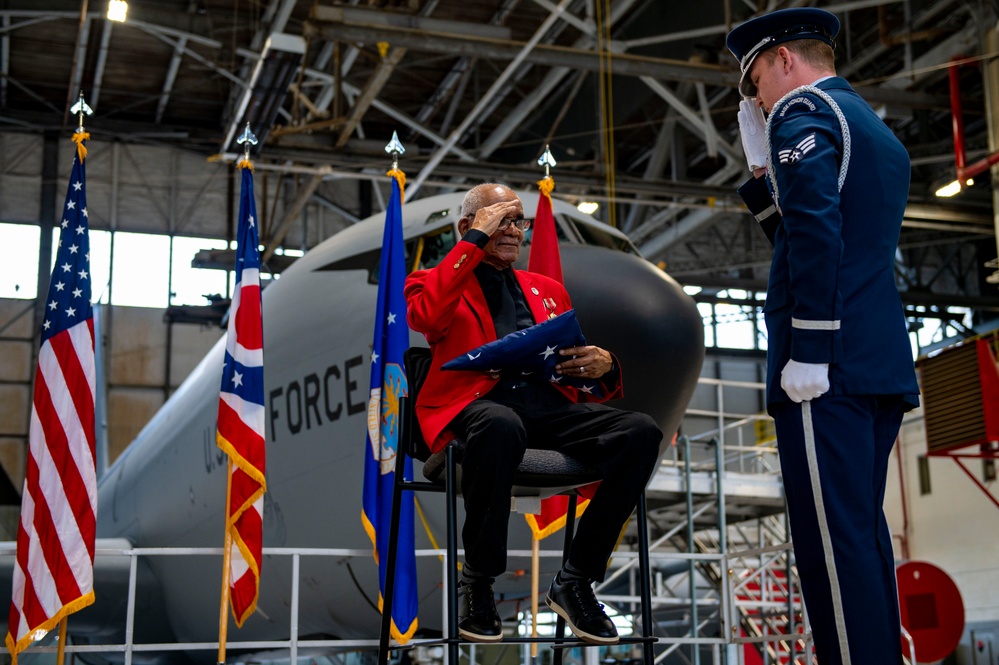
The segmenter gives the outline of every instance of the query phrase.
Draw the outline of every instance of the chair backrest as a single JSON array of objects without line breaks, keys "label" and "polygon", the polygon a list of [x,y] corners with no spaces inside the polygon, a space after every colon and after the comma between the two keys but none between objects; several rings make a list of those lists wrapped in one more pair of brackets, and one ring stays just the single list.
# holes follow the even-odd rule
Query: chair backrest
[{"label": "chair backrest", "polygon": [[425,441],[415,415],[415,407],[418,395],[429,373],[432,357],[430,350],[424,347],[411,347],[405,351],[403,359],[409,390],[408,396],[403,400],[405,451],[410,457],[425,462],[431,455],[430,449]]}]

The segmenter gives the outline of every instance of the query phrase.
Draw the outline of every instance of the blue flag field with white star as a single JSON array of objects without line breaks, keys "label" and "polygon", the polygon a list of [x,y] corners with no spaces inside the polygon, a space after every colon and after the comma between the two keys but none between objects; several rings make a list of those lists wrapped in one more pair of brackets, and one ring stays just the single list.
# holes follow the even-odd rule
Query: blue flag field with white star
[{"label": "blue flag field with white star", "polygon": [[49,287],[46,314],[41,333],[42,343],[73,326],[93,317],[93,307],[91,302],[92,290],[90,275],[90,249],[84,166],[77,156],[74,160],[73,169],[66,198],[55,265]]},{"label": "blue flag field with white star", "polygon": [[561,349],[584,346],[586,342],[573,309],[525,329],[519,330],[482,345],[444,363],[442,370],[464,370],[493,372],[508,371],[520,372],[522,376],[535,375],[540,379],[556,384],[572,386],[584,392],[596,395],[602,394],[598,381],[557,374],[554,366],[567,359],[557,353]]},{"label": "blue flag field with white star", "polygon": [[[392,193],[387,211],[383,238],[372,350],[363,492],[362,521],[374,547],[374,557],[379,567],[379,609],[383,612],[382,602],[386,581],[385,567],[387,556],[396,461],[399,452],[401,415],[399,399],[408,396],[408,383],[402,358],[409,341],[404,292],[406,272],[401,210],[402,191],[397,175],[392,181]],[[403,492],[399,526],[397,559],[391,613],[391,636],[401,643],[407,642],[416,631],[418,607],[415,554],[414,507],[412,492]],[[404,474],[406,480],[412,479],[412,460],[406,456]]]}]

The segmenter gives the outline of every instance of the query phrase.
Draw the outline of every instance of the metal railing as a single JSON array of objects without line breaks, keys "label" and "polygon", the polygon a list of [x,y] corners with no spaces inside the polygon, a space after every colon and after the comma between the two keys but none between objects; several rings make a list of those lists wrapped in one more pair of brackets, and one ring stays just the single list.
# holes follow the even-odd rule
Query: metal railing
[{"label": "metal railing", "polygon": [[[684,459],[678,459],[679,446],[674,446],[673,459],[664,459],[664,466],[681,469],[687,478],[687,521],[674,525],[649,546],[653,568],[681,560],[689,565],[678,581],[687,585],[685,593],[676,593],[659,579],[654,590],[654,609],[688,608],[687,632],[677,635],[658,635],[656,662],[661,662],[685,646],[691,647],[690,662],[700,665],[701,647],[710,647],[712,662],[734,665],[743,661],[735,651],[749,644],[763,645],[772,659],[790,655],[790,663],[808,664],[811,644],[805,615],[785,531],[780,525],[762,519],[756,526],[756,543],[752,543],[743,524],[730,529],[742,547],[730,547],[722,469],[748,473],[777,474],[775,447],[746,442],[745,429],[756,421],[768,419],[764,414],[733,414],[724,412],[725,389],[764,390],[763,383],[701,379],[700,383],[714,386],[718,410],[689,410],[690,415],[713,417],[715,428],[684,439]],[[65,645],[66,653],[123,654],[125,665],[131,665],[133,653],[218,650],[218,642],[156,643],[134,643],[135,598],[139,557],[182,556],[222,556],[222,547],[184,548],[97,547],[96,556],[129,557],[128,602],[123,644]],[[300,562],[302,557],[372,558],[370,549],[264,547],[264,556],[291,558],[292,566],[288,640],[227,641],[227,648],[235,650],[286,650],[293,663],[301,649],[376,650],[378,639],[324,640],[303,640],[298,635],[299,615]],[[632,576],[628,595],[601,595],[601,600],[634,623],[639,620],[637,586],[634,581],[638,553],[626,551],[614,554],[614,568],[597,592],[605,591],[625,574]],[[691,475],[697,473],[714,474],[716,495],[695,505],[689,490]],[[694,522],[712,509],[718,510],[718,524],[712,529],[695,529]],[[691,461],[690,445],[703,446],[714,453],[697,462]],[[689,551],[668,550],[672,539],[685,531]],[[419,557],[433,556],[441,558],[442,576],[446,566],[443,549],[426,549],[415,552]],[[57,646],[33,645],[25,653],[55,653]],[[717,637],[703,636],[700,631],[715,623],[721,628]],[[14,556],[13,542],[0,544],[0,556]],[[530,558],[531,550],[511,550],[508,556]],[[562,557],[561,551],[541,550],[542,557]],[[442,625],[446,625],[446,603],[442,603]],[[422,641],[416,638],[409,643],[416,648]],[[710,575],[715,578],[715,585],[706,584]]]}]

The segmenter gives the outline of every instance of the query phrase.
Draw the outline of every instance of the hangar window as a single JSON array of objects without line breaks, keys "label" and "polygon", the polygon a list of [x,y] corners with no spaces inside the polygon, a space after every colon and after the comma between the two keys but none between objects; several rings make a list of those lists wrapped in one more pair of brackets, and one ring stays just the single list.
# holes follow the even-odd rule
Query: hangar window
[{"label": "hangar window", "polygon": [[[25,224],[0,224],[0,246],[16,249],[6,256],[4,261],[0,263],[0,298],[23,299],[33,299],[37,297],[37,279],[40,248],[40,226]],[[107,303],[107,288],[110,270],[109,260],[110,232],[90,229],[92,294],[94,302]],[[52,234],[52,257],[48,271],[49,275],[54,266],[59,239],[59,228],[54,228]]]},{"label": "hangar window", "polygon": [[233,271],[226,271],[191,267],[194,256],[201,250],[227,248],[227,243],[221,239],[213,239],[176,236],[173,240],[170,262],[170,273],[171,283],[169,297],[169,305],[204,305],[210,302],[209,295],[232,293],[232,287],[227,291],[226,280],[228,274],[233,285],[236,279]]},{"label": "hangar window", "polygon": [[117,232],[114,238],[114,248],[111,283],[112,303],[116,305],[155,307],[161,308],[166,307],[169,287],[169,258],[170,238],[162,235]]},{"label": "hangar window", "polygon": [[930,494],[932,490],[931,488],[930,467],[927,455],[921,455],[917,457],[919,481],[920,495],[923,496]]},{"label": "hangar window", "polygon": [[36,225],[0,224],[0,244],[7,249],[4,260],[0,262],[0,298],[33,299],[37,296],[37,267],[39,258],[40,230]]}]

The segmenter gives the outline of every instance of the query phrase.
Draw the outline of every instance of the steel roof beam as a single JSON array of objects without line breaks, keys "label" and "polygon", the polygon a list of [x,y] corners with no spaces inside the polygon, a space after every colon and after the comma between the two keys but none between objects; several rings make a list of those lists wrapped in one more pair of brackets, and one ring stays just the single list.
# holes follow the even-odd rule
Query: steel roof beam
[{"label": "steel roof beam", "polygon": [[[385,85],[396,68],[406,54],[406,49],[401,47],[393,47],[381,60],[369,80],[364,89],[354,102],[350,115],[341,130],[336,143],[336,148],[341,148],[357,128],[363,117]],[[427,18],[434,10],[438,4],[439,0],[432,0],[424,5],[418,17],[413,17],[410,21],[430,21],[435,20]],[[373,13],[369,10],[361,10],[344,7],[329,8],[313,6],[314,15],[326,9],[349,13],[362,12],[364,16],[369,16]],[[377,16],[383,16],[387,21],[397,17],[393,15],[374,12]],[[443,23],[452,24],[449,20]]]},{"label": "steel roof beam", "polygon": [[166,108],[182,60],[183,54],[186,49],[186,39],[182,37],[178,41],[173,54],[162,89],[156,111],[155,120],[157,125],[161,124],[163,114]]},{"label": "steel roof beam", "polygon": [[[76,99],[79,93],[85,65],[87,48],[89,40],[90,26],[90,20],[88,15],[81,20],[77,37],[77,47],[73,62],[68,93],[70,100]],[[67,104],[66,113],[68,118],[70,104]]]},{"label": "steel roof beam", "polygon": [[[528,95],[504,118],[493,132],[479,147],[479,154],[484,158],[490,156],[526,119],[535,108],[547,98],[569,72],[571,68],[554,66],[537,87]],[[611,8],[610,22],[612,27],[639,0],[618,0]],[[596,58],[596,54],[588,50],[594,44],[594,38],[592,34],[580,37],[571,48],[592,54]]]},{"label": "steel roof beam", "polygon": [[[672,42],[718,35],[724,35],[741,22],[729,26],[718,24],[701,28],[655,35],[627,40],[623,42],[625,49],[629,49]],[[845,3],[822,7],[826,11],[838,14],[843,14],[849,11],[905,2],[908,0],[860,0]],[[757,7],[750,5],[756,11]]]},{"label": "steel roof beam", "polygon": [[[391,27],[374,27],[332,23],[314,24],[311,29],[326,39],[365,43],[381,40],[422,52],[450,54],[501,60],[515,59],[527,44],[518,41],[490,39],[455,33],[431,32]],[[735,69],[714,65],[689,63],[681,61],[622,53],[614,53],[614,73],[634,76],[647,75],[668,80],[681,80],[736,87],[739,78]],[[599,54],[592,50],[564,46],[537,44],[521,59],[526,62],[573,69],[599,70]]]},{"label": "steel roof beam", "polygon": [[10,24],[10,17],[6,15],[2,17],[2,36],[0,36],[0,107],[6,107],[7,97],[7,82],[9,75],[9,64],[10,42],[9,34]]},{"label": "steel roof beam", "polygon": [[[417,122],[426,122],[440,107],[444,100],[449,97],[461,81],[467,81],[466,73],[471,71],[471,67],[476,59],[463,56],[456,62],[442,80],[437,89],[428,99],[415,117]],[[519,0],[504,0],[489,21],[489,25],[502,25]],[[443,126],[450,123],[442,123]],[[461,86],[462,91],[465,86]]]},{"label": "steel roof beam", "polygon": [[106,20],[103,27],[100,45],[96,62],[91,94],[90,95],[90,105],[93,109],[97,109],[99,101],[106,64],[109,43],[114,22]]},{"label": "steel roof beam", "polygon": [[[366,43],[389,40],[394,46],[401,46],[420,52],[439,53],[505,60],[515,59],[525,46],[523,42],[489,39],[453,33],[419,31],[407,28],[362,26],[337,23],[313,23],[309,29],[325,39]],[[623,53],[615,53],[613,59],[615,75],[646,76],[660,80],[683,81],[735,88],[740,74],[733,67],[697,63]],[[537,44],[523,58],[524,62],[538,63],[557,68],[599,70],[599,54],[592,50],[561,46]],[[915,107],[949,108],[949,101],[946,96],[906,91],[887,90],[866,86],[858,88],[858,93],[869,101]]]},{"label": "steel roof beam", "polygon": [[[884,55],[889,49],[886,45],[879,41],[861,54],[854,54],[852,58],[841,66],[838,73],[845,78],[849,79],[851,75],[878,58]],[[908,29],[918,28],[939,20],[946,9],[953,4],[953,0],[943,0],[925,11],[914,19],[910,27],[902,30],[896,30],[893,35],[897,35]]]},{"label": "steel roof beam", "polygon": [[[728,160],[743,159],[742,151],[720,137],[710,120],[710,113],[700,115],[686,104],[664,85],[651,77],[643,76],[639,79],[665,101],[683,117],[701,136],[709,147],[713,144],[722,151]],[[702,100],[702,104],[707,104],[706,100]],[[702,106],[702,112],[707,111]]]},{"label": "steel roof beam", "polygon": [[455,146],[466,130],[501,89],[542,38],[555,23],[568,5],[573,0],[562,0],[555,10],[542,23],[528,42],[524,44],[518,53],[483,96],[479,100],[462,122],[451,133],[444,144],[433,154],[428,162],[419,173],[413,183],[407,188],[406,196],[410,201],[429,175],[444,157],[451,147]]},{"label": "steel roof beam", "polygon": [[[472,125],[467,128],[460,141],[462,141],[479,128],[496,110],[524,77],[531,71],[533,64],[525,62],[516,70],[511,78],[486,107]],[[540,41],[539,46],[553,43],[570,24],[565,21],[560,21],[554,25],[547,35]],[[574,0],[563,13],[563,17],[572,15],[573,6],[579,0]]]}]

